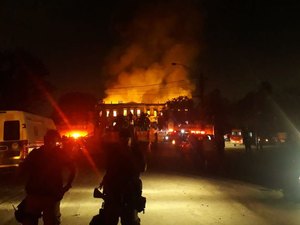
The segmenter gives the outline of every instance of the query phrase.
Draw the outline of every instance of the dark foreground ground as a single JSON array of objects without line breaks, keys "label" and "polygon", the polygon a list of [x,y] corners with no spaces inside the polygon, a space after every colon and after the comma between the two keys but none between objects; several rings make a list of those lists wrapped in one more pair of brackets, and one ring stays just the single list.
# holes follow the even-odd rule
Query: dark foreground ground
[{"label": "dark foreground ground", "polygon": [[277,146],[267,146],[262,150],[258,150],[254,149],[251,153],[247,153],[243,150],[235,152],[231,151],[227,151],[224,158],[225,164],[225,173],[224,175],[230,178],[266,186],[271,188],[280,189],[298,188],[300,172],[300,152],[298,147],[285,145],[281,145]]},{"label": "dark foreground ground", "polygon": [[[298,188],[297,183],[299,175],[299,159],[298,148],[290,148],[286,146],[268,146],[262,151],[254,151],[249,154],[245,153],[243,147],[233,148],[227,148],[223,156],[219,158],[210,158],[203,168],[197,158],[182,154],[166,145],[160,145],[156,152],[150,151],[146,152],[148,164],[147,170],[142,176],[144,187],[143,192],[147,198],[146,214],[141,214],[142,224],[196,224],[238,224],[249,225],[254,223],[268,225],[278,224],[289,225],[298,224],[299,219],[300,205],[292,198],[286,199],[281,189],[293,186]],[[103,152],[97,151],[90,154],[80,153],[76,160],[78,167],[78,174],[71,191],[66,194],[62,204],[63,224],[86,225],[98,211],[101,201],[92,197],[93,188],[98,184],[104,173]],[[0,224],[7,225],[17,224],[14,218],[12,205],[17,205],[24,196],[23,184],[15,178],[14,169],[1,169],[0,176]]]},{"label": "dark foreground ground", "polygon": [[[165,171],[178,172],[203,176],[226,178],[236,180],[244,181],[250,183],[262,185],[274,189],[285,189],[298,188],[300,172],[300,148],[289,145],[279,145],[265,146],[261,151],[253,147],[252,152],[246,153],[243,145],[235,148],[226,148],[224,154],[220,156],[213,155],[209,157],[205,163],[200,160],[194,154],[182,154],[166,144],[160,144],[155,151],[146,151],[148,166],[148,170],[153,171]],[[93,157],[97,165],[101,167],[103,155],[99,154],[94,154]]]},{"label": "dark foreground ground", "polygon": [[[156,152],[150,151],[146,151],[148,166],[147,170],[151,172],[161,171],[172,172],[179,172],[185,174],[204,176],[216,178],[223,178],[242,181],[263,186],[274,189],[299,189],[300,193],[299,179],[300,173],[300,156],[299,149],[295,147],[285,146],[268,146],[264,149],[259,151],[254,149],[251,153],[245,153],[243,146],[236,148],[227,148],[221,157],[211,157],[205,164],[201,163],[194,155],[183,155],[166,145],[161,144],[158,148]],[[97,167],[98,170],[103,171],[104,167],[104,154],[100,151],[90,152],[89,157],[85,154],[81,153],[77,158],[78,169],[83,170],[86,168]],[[0,172],[0,188],[2,184],[9,184],[13,185],[15,177],[15,169],[9,168],[2,168]]]}]

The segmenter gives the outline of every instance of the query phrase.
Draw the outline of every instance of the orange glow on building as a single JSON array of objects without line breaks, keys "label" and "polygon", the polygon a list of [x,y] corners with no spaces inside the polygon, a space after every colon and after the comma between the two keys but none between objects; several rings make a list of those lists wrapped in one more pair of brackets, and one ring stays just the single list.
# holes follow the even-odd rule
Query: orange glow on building
[{"label": "orange glow on building", "polygon": [[192,93],[195,89],[195,84],[188,79],[188,74],[186,70],[180,67],[165,68],[161,66],[156,65],[149,68],[145,70],[139,69],[135,69],[131,72],[122,72],[118,75],[118,79],[114,83],[110,84],[106,91],[107,96],[104,100],[104,103],[108,104],[127,103],[133,102],[142,103],[163,103],[168,101],[179,96],[186,96],[190,98],[192,97]]},{"label": "orange glow on building", "polygon": [[[129,114],[130,113],[135,117],[139,117],[143,113],[148,114],[148,118],[149,118],[151,122],[153,122],[157,121],[158,112],[161,111],[165,104],[155,104],[135,103],[131,103],[109,104],[103,104],[103,103],[98,105],[98,114],[102,121],[110,121],[110,122],[114,121],[116,117],[120,115],[124,116]],[[106,114],[102,113],[106,111]]]}]

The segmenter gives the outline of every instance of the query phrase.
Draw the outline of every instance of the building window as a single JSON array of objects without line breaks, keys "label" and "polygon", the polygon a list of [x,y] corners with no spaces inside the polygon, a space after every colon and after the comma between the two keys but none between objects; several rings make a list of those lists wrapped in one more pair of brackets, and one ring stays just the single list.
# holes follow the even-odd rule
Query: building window
[{"label": "building window", "polygon": [[147,109],[147,113],[150,117],[151,111],[150,113],[150,109]]},{"label": "building window", "polygon": [[141,110],[139,109],[137,109],[137,116],[140,116],[141,114]]},{"label": "building window", "polygon": [[117,117],[117,110],[113,110],[113,117]]},{"label": "building window", "polygon": [[157,110],[154,110],[154,116],[157,117]]},{"label": "building window", "polygon": [[108,110],[106,110],[106,117],[109,117],[110,115],[110,111]]},{"label": "building window", "polygon": [[131,109],[130,111],[133,116],[134,114],[134,109]]},{"label": "building window", "polygon": [[123,116],[127,116],[127,109],[123,109]]}]

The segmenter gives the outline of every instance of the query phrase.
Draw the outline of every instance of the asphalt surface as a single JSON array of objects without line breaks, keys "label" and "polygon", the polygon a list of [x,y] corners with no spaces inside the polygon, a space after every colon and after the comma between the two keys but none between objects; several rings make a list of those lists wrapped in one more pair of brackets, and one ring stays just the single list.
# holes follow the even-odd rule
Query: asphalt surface
[{"label": "asphalt surface", "polygon": [[[290,172],[296,169],[297,154],[293,152],[288,152],[286,148],[267,148],[262,151],[256,151],[247,155],[242,148],[227,148],[223,160],[216,160],[207,164],[205,168],[201,167],[190,158],[185,158],[173,149],[165,146],[156,153],[148,153],[148,170],[142,175],[143,185],[143,195],[147,197],[147,205],[145,214],[139,214],[143,225],[158,224],[196,224],[252,224],[285,224],[289,225],[299,224],[300,218],[300,204],[294,199],[287,199],[281,188],[286,185]],[[92,197],[94,187],[98,185],[104,173],[101,163],[102,163],[101,154],[92,156],[91,161],[81,155],[78,165],[78,173],[72,189],[66,194],[61,204],[62,220],[62,225],[88,225],[93,216],[97,214],[102,201]],[[24,196],[23,186],[21,182],[15,179],[14,169],[8,169],[0,171],[0,225],[10,225],[17,224],[13,216],[13,205],[17,205]],[[96,169],[91,162],[98,166]]]}]

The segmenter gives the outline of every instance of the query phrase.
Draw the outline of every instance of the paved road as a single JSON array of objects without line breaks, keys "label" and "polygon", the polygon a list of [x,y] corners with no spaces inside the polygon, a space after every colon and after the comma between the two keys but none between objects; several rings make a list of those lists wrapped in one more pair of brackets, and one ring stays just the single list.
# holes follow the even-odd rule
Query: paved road
[{"label": "paved road", "polygon": [[[163,166],[150,166],[147,172],[143,174],[142,178],[144,185],[144,194],[147,198],[147,206],[145,214],[140,215],[143,224],[146,225],[176,225],[227,224],[254,225],[252,224],[267,225],[279,224],[282,225],[293,225],[299,224],[300,218],[300,204],[286,200],[279,188],[270,188],[264,185],[251,184],[248,182],[233,180],[225,176],[209,175],[186,170],[186,168],[179,169],[180,165],[176,164],[178,159],[175,160],[165,161]],[[90,166],[79,166],[79,173],[71,190],[65,197],[62,202],[61,208],[62,214],[62,225],[87,225],[95,213],[96,215],[102,200],[92,198],[93,188],[98,184],[103,174],[103,170],[99,169],[97,170]],[[16,205],[23,197],[22,185],[13,179],[14,174],[12,171],[4,172],[0,172],[0,225],[10,225],[17,224],[13,217],[13,211],[12,204]],[[246,162],[245,159],[238,155],[238,161]],[[167,157],[160,157],[161,163]],[[173,171],[171,168],[177,166]]]},{"label": "paved road", "polygon": [[[158,172],[152,172],[148,171],[142,177],[144,185],[144,194],[147,198],[147,206],[145,214],[140,215],[143,224],[148,225],[153,224],[160,225],[182,225],[187,224],[191,225],[212,224],[233,224],[248,225],[258,224],[262,225],[285,224],[290,225],[297,224],[300,219],[300,207],[298,204],[285,201],[282,194],[279,190],[273,190],[257,185],[251,185],[246,183],[235,181],[174,173]],[[80,171],[73,188],[65,197],[61,205],[63,225],[84,225],[88,224],[94,214],[96,214],[102,200],[92,198],[93,187],[97,185],[99,178],[103,173],[100,170],[98,175],[91,170]],[[0,225],[10,225],[17,224],[14,220],[13,215],[12,204],[16,204],[22,197],[21,186],[11,186],[2,184],[1,188],[0,221]]]}]

